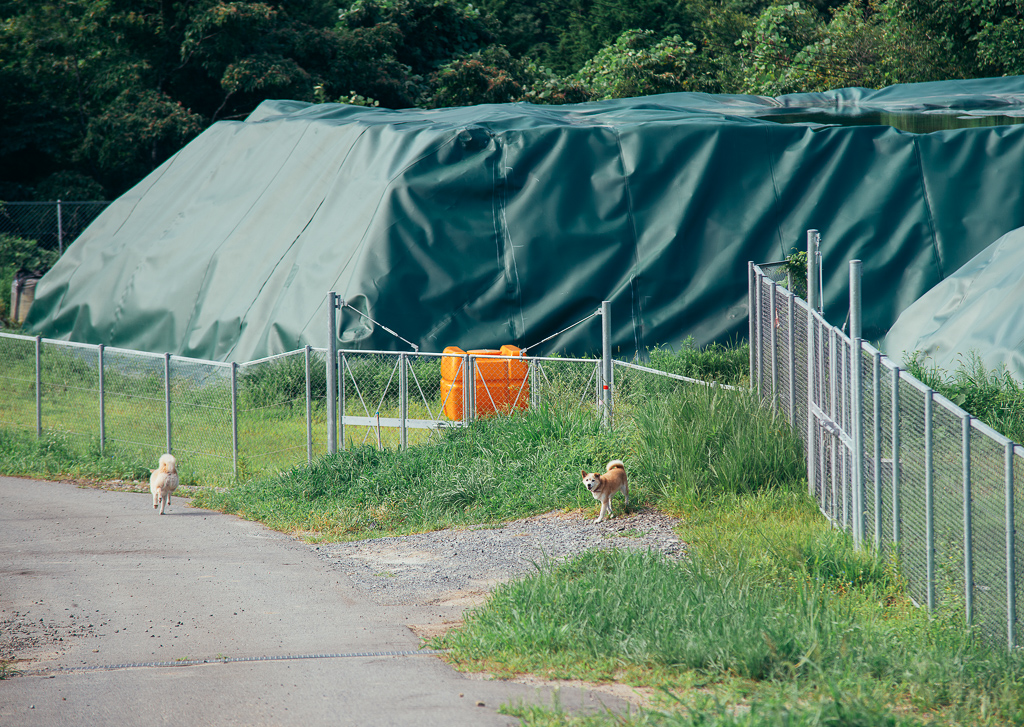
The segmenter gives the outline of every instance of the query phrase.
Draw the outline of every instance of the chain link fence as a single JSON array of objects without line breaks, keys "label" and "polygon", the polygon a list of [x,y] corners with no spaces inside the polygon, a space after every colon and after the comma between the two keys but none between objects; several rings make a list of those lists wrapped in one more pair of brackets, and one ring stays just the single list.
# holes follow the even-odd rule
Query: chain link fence
[{"label": "chain link fence", "polygon": [[58,200],[46,202],[10,202],[0,201],[0,234],[5,233],[36,241],[41,248],[54,251],[61,255],[64,251],[110,203],[106,201],[71,202]]},{"label": "chain link fence", "polygon": [[788,288],[784,264],[771,263],[750,268],[751,384],[763,400],[786,412],[807,448],[809,492],[832,523],[851,531],[857,544],[895,555],[914,601],[931,609],[955,609],[990,638],[1016,647],[1022,636],[1016,597],[1024,590],[1024,521],[1024,490],[1019,483],[1024,450],[917,380],[871,346],[833,326]]},{"label": "chain link fence", "polygon": [[[330,452],[328,351],[311,347],[238,365],[0,333],[0,426],[68,435],[103,455],[115,453],[153,463],[166,450],[178,455],[185,478],[206,483],[284,470]],[[465,354],[406,353],[338,350],[335,373],[339,405],[335,430],[336,446],[399,449],[431,441],[446,429],[469,426],[477,418],[513,415],[540,407],[589,409],[599,416],[604,414],[601,360]],[[620,416],[625,417],[652,397],[666,395],[678,387],[703,382],[616,360],[611,390]]]}]

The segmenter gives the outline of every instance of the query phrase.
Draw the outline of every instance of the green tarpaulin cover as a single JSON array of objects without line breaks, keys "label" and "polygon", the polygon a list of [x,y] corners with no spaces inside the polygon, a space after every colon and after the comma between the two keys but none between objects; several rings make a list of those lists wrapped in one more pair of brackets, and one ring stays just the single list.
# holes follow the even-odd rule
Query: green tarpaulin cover
[{"label": "green tarpaulin cover", "polygon": [[[517,104],[431,110],[392,110],[287,101],[266,101],[244,122],[218,122],[110,206],[41,281],[26,327],[44,336],[221,360],[244,361],[305,345],[327,346],[326,293],[331,290],[424,350],[532,345],[612,301],[613,345],[618,356],[692,336],[699,344],[746,335],[747,261],[775,261],[804,244],[809,227],[822,232],[826,315],[845,318],[849,259],[864,260],[864,336],[877,341],[907,306],[1003,233],[1024,225],[1024,126],[996,126],[916,135],[884,126],[775,123],[772,117],[826,121],[880,112],[1019,115],[1024,107],[1024,77],[803,94],[778,98],[676,94],[557,107]],[[405,344],[350,311],[340,317],[340,344],[349,347],[405,350]],[[581,353],[600,350],[600,324],[592,320],[530,351]]]},{"label": "green tarpaulin cover", "polygon": [[975,354],[988,371],[1005,369],[1019,381],[1024,381],[1024,317],[1021,313],[1024,302],[1024,227],[1007,233],[929,291],[902,313],[885,339],[885,351],[899,364],[916,353],[923,356],[926,367],[936,367],[950,373],[962,366],[969,366]]}]

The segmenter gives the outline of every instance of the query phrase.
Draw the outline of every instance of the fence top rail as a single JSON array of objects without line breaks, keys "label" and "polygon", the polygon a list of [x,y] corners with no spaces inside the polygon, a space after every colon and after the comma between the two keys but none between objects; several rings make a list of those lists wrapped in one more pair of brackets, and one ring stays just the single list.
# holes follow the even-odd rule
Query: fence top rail
[{"label": "fence top rail", "polygon": [[[166,354],[104,346],[104,351],[108,353],[123,354],[131,356],[161,360],[165,358]],[[229,368],[230,364],[228,363],[182,356],[171,354],[169,359],[173,362],[185,362],[210,366],[220,368]],[[82,346],[88,346],[99,349],[99,345],[83,344],[76,344]],[[69,342],[64,342],[60,341],[56,343],[69,344]]]},{"label": "fence top rail", "polygon": [[20,334],[13,334],[4,332],[0,332],[0,338],[5,338],[14,340],[33,341],[37,340],[36,337],[28,336]]},{"label": "fence top rail", "polygon": [[1004,447],[1013,441],[1003,435],[981,420],[971,415],[971,426],[985,436],[997,442]]},{"label": "fence top rail", "polygon": [[89,344],[71,341],[67,341],[56,339],[39,338],[42,344],[60,347],[73,348],[92,350],[98,350],[99,346],[94,344]]},{"label": "fence top rail", "polygon": [[[525,361],[534,361],[546,363],[585,363],[596,364],[600,363],[601,358],[575,358],[528,356],[514,356],[473,354],[467,351],[461,354],[450,353],[426,352],[422,351],[416,352],[348,349],[338,349],[338,354],[353,355],[359,354],[372,355],[386,355],[395,356],[403,354],[409,357],[448,357],[455,356],[464,357],[469,356],[475,359]],[[326,351],[326,349],[316,349],[314,350]]]},{"label": "fence top rail", "polygon": [[731,385],[697,379],[655,369],[628,362],[613,360],[613,364],[625,368],[637,370],[662,376],[683,382],[737,391],[747,389]]},{"label": "fence top rail", "polygon": [[[306,349],[302,348],[257,359],[240,363],[239,366],[247,366],[265,363],[278,359],[280,359],[300,354],[305,354]],[[326,349],[311,349],[311,351],[315,351],[320,350],[326,353]]]}]

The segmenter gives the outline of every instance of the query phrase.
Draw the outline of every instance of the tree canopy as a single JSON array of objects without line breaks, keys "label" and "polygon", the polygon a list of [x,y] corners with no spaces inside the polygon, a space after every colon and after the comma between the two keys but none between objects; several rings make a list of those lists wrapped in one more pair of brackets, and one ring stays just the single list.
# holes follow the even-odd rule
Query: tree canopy
[{"label": "tree canopy", "polygon": [[480,0],[478,5],[445,0],[0,0],[0,200],[111,198],[125,191],[214,121],[243,118],[266,98],[427,107],[509,102],[566,103],[685,90],[771,95],[852,86],[880,87],[895,83],[1024,73],[1024,6],[1020,0],[649,0]]}]

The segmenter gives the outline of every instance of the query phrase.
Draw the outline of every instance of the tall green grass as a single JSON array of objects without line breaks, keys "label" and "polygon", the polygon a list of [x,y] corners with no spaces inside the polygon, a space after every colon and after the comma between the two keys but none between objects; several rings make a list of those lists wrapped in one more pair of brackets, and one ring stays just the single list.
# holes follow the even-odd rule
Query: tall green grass
[{"label": "tall green grass", "polygon": [[750,351],[748,342],[737,342],[730,344],[712,343],[702,348],[697,346],[692,336],[686,339],[676,348],[665,346],[658,346],[648,351],[650,366],[656,369],[705,381],[742,386],[749,385],[749,359]]},{"label": "tall green grass", "polygon": [[31,431],[0,428],[0,472],[6,475],[48,478],[55,476],[96,480],[148,480],[152,465],[137,454],[108,445],[100,455],[98,438],[81,437],[59,432],[45,432],[40,439]]},{"label": "tall green grass", "polygon": [[743,558],[721,560],[694,550],[688,560],[673,563],[653,553],[593,552],[568,563],[548,563],[530,578],[498,587],[487,605],[470,614],[463,629],[447,633],[436,645],[451,648],[454,662],[503,674],[527,671],[556,677],[598,680],[624,678],[637,684],[660,685],[746,683],[739,704],[787,701],[802,706],[836,694],[878,708],[868,721],[833,724],[893,724],[893,715],[910,710],[921,716],[937,713],[945,724],[1016,725],[1024,718],[1024,655],[984,643],[953,617],[931,618],[902,600],[877,601],[878,591],[841,592],[804,570],[788,580],[767,579]]},{"label": "tall green grass", "polygon": [[747,391],[730,391],[715,387],[684,386],[665,398],[648,400],[635,411],[638,434],[638,467],[650,479],[658,503],[677,511],[706,501],[721,493],[742,494],[770,489],[795,487],[805,475],[802,445],[783,416],[774,416]]},{"label": "tall green grass", "polygon": [[1012,377],[1007,370],[988,370],[977,352],[971,352],[952,373],[929,365],[921,353],[911,356],[906,362],[908,373],[1015,442],[1024,442],[1024,386]]},{"label": "tall green grass", "polygon": [[221,492],[206,491],[196,499],[199,504],[261,521],[282,530],[312,532],[321,537],[338,538],[429,530],[455,525],[501,521],[558,508],[591,507],[595,501],[581,484],[580,469],[598,469],[612,458],[630,459],[629,431],[602,429],[598,416],[587,410],[559,410],[543,406],[528,414],[482,420],[465,429],[453,429],[429,443],[399,451],[363,446],[350,448],[278,475],[258,478]]}]

